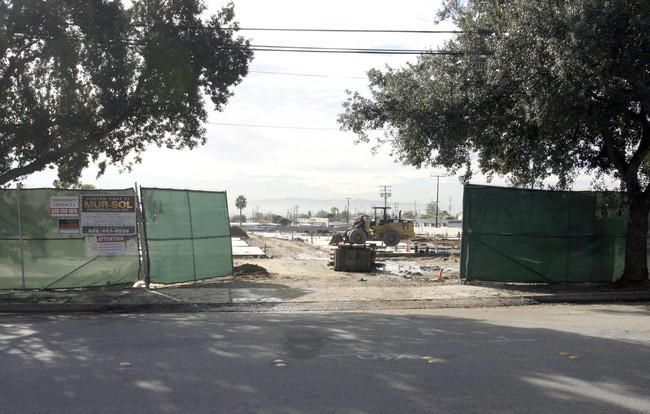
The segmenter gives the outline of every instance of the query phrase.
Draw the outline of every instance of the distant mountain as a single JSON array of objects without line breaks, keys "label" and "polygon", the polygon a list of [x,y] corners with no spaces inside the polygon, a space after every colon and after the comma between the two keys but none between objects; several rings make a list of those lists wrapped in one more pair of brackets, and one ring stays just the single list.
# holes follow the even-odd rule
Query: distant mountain
[{"label": "distant mountain", "polygon": [[[340,210],[345,210],[349,202],[345,199],[316,199],[294,198],[280,198],[273,199],[248,200],[244,214],[249,214],[253,211],[258,211],[263,214],[272,213],[285,216],[289,210],[293,213],[296,208],[299,214],[308,214],[310,211],[313,215],[322,210],[329,213],[334,206]],[[372,206],[383,206],[384,200],[354,199],[349,199],[350,212],[353,214],[360,212],[372,213]],[[413,203],[397,203],[399,210],[407,211],[413,209]],[[229,207],[231,215],[239,213],[234,206],[234,200],[229,200],[231,204]],[[389,200],[388,206],[394,209],[396,203]]]}]

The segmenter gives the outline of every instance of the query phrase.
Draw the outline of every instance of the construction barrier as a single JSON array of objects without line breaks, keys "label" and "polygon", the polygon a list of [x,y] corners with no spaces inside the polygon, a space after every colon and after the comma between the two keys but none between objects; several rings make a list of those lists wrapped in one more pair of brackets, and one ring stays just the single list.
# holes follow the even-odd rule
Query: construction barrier
[{"label": "construction barrier", "polygon": [[610,282],[619,278],[623,271],[627,228],[627,211],[622,194],[614,192],[578,192],[533,190],[470,185],[464,187],[463,212],[463,234],[461,248],[461,278],[473,280],[523,282]]},{"label": "construction barrier", "polygon": [[232,252],[226,193],[146,188],[141,188],[141,205],[134,189],[114,190],[86,190],[24,189],[0,189],[0,289],[45,289],[91,287],[134,283],[141,279],[154,283],[175,283],[229,275],[233,273]]},{"label": "construction barrier", "polygon": [[138,242],[136,224],[136,197],[133,189],[117,190],[86,190],[22,189],[0,189],[0,289],[62,288],[100,286],[134,282],[138,280],[139,266]]},{"label": "construction barrier", "polygon": [[175,283],[229,275],[233,273],[232,250],[226,193],[167,189],[140,188],[144,220],[144,236],[147,240],[146,249],[148,269],[151,283]]}]

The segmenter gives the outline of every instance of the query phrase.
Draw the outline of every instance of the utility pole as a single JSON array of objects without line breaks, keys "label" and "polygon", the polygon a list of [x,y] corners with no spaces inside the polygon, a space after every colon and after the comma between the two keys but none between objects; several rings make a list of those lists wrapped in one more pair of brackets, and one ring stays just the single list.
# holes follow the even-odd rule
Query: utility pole
[{"label": "utility pole", "polygon": [[391,196],[390,186],[380,186],[380,196],[384,197],[384,210],[383,219],[386,220],[387,218],[387,209],[388,207],[387,202],[387,198]]},{"label": "utility pole", "polygon": [[439,179],[441,176],[444,177],[444,175],[432,175],[432,177],[436,177],[437,179],[436,192],[436,209],[435,226],[437,229],[438,225],[439,205]]},{"label": "utility pole", "polygon": [[388,207],[387,202],[387,198],[391,196],[391,189],[390,191],[391,186],[380,186],[380,196],[384,198],[384,207]]},{"label": "utility pole", "polygon": [[346,223],[349,224],[350,212],[350,198],[348,197],[346,197],[347,202],[346,217]]}]

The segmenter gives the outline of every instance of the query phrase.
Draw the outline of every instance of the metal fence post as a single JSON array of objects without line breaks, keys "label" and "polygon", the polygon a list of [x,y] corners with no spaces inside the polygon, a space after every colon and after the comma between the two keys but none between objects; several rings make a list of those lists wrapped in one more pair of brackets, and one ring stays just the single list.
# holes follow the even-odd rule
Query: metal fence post
[{"label": "metal fence post", "polygon": [[24,261],[24,250],[23,241],[22,224],[20,202],[20,191],[21,185],[19,182],[16,189],[17,199],[18,228],[19,232],[20,257],[21,267],[22,285],[22,289],[26,288],[25,276]]},{"label": "metal fence post", "polygon": [[138,231],[139,249],[140,261],[143,268],[144,278],[145,285],[147,289],[150,287],[151,279],[149,269],[149,259],[148,242],[146,232],[144,207],[141,196],[142,196],[141,190],[136,183],[135,188],[137,208],[136,207],[137,215],[137,223]]},{"label": "metal fence post", "polygon": [[188,212],[190,228],[190,234],[192,245],[192,252],[193,268],[194,282],[196,282],[197,278],[196,260],[196,256],[194,240],[193,229],[192,214],[191,207],[190,190],[185,190],[187,197],[188,208]]}]

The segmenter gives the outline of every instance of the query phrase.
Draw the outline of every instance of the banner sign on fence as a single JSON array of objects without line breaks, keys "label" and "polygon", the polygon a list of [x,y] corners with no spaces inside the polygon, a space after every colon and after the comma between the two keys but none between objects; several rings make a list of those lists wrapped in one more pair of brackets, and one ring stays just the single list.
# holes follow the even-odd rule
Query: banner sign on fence
[{"label": "banner sign on fence", "polygon": [[130,243],[125,236],[96,236],[94,237],[89,237],[85,238],[86,256],[88,257],[103,256],[124,256],[128,252],[133,254],[133,246],[126,246]]},{"label": "banner sign on fence", "polygon": [[81,198],[81,228],[82,234],[97,235],[132,235],[136,234],[136,223],[135,196],[113,195],[94,195],[90,196],[84,195]]},{"label": "banner sign on fence", "polygon": [[77,217],[79,214],[79,196],[50,196],[50,215],[53,217]]},{"label": "banner sign on fence", "polygon": [[97,236],[97,254],[100,256],[111,256],[124,255],[126,251],[126,240],[124,236]]},{"label": "banner sign on fence", "polygon": [[69,219],[60,218],[58,221],[58,229],[59,227],[58,234],[79,234],[80,226],[78,218],[67,218]]},{"label": "banner sign on fence", "polygon": [[[137,199],[133,188],[97,190],[40,188],[34,189],[17,188],[13,189],[0,188],[0,289],[58,289],[127,284],[131,285],[138,280],[140,271],[139,241],[136,228]],[[81,228],[86,225],[85,233]]]}]

